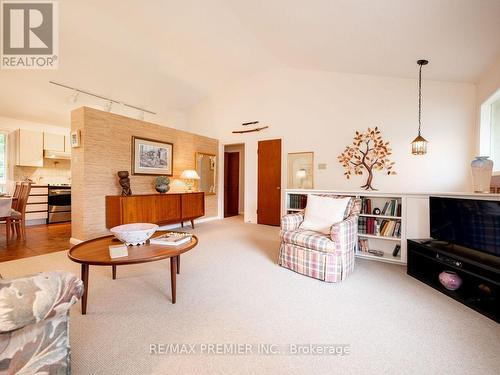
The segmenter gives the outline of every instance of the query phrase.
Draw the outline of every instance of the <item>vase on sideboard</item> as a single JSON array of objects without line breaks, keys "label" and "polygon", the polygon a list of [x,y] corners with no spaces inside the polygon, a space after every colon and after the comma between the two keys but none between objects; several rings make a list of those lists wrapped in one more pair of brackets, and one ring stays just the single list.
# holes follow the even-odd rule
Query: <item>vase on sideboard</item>
[{"label": "vase on sideboard", "polygon": [[490,193],[490,186],[493,167],[493,161],[487,156],[477,156],[471,163],[472,178],[473,186],[473,191],[477,193]]}]

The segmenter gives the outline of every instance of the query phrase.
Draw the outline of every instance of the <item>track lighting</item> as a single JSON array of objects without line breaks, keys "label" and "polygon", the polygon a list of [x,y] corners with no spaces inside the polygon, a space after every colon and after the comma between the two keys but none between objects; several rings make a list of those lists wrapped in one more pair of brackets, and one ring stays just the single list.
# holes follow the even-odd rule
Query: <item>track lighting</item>
[{"label": "track lighting", "polygon": [[117,104],[140,111],[144,113],[149,113],[155,115],[157,114],[152,111],[142,108],[129,104],[113,99],[84,90],[53,81],[49,81],[49,83],[58,86],[74,91],[74,95],[70,100],[72,103],[77,101],[80,93],[100,99],[104,100],[108,102],[105,106],[105,110],[109,112],[113,104]]},{"label": "track lighting", "polygon": [[70,98],[70,100],[69,98],[70,103],[76,103],[78,99],[79,93],[79,92],[75,90],[73,94]]},{"label": "track lighting", "polygon": [[110,101],[105,105],[105,110],[108,112],[110,112],[112,108],[113,103],[114,102]]}]

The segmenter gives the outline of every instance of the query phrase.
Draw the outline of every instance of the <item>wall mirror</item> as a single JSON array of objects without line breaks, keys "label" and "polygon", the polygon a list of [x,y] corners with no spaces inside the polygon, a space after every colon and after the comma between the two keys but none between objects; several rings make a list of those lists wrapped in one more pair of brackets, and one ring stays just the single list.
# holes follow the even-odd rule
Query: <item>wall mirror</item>
[{"label": "wall mirror", "polygon": [[313,189],[314,185],[313,173],[314,159],[314,152],[298,152],[296,153],[288,153],[288,179],[287,187],[290,189]]},{"label": "wall mirror", "polygon": [[197,152],[195,156],[195,167],[198,174],[200,178],[198,181],[198,191],[201,191],[208,195],[212,194],[216,194],[216,155]]}]

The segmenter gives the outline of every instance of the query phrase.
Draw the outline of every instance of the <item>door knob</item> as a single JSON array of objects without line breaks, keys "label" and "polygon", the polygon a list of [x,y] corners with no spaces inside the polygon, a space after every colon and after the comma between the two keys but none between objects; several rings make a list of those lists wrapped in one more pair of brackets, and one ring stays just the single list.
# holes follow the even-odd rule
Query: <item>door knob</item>
[{"label": "door knob", "polygon": [[277,190],[280,190],[280,187],[276,187]]}]

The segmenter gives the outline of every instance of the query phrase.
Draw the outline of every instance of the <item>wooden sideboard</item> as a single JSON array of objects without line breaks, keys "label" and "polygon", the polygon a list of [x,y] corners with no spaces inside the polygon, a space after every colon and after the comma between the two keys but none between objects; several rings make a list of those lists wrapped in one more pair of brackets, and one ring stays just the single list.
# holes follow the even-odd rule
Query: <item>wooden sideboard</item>
[{"label": "wooden sideboard", "polygon": [[179,223],[183,225],[184,221],[190,221],[194,229],[194,219],[204,216],[205,212],[204,192],[194,192],[192,193],[176,193],[135,195],[127,196],[106,196],[106,226],[108,229],[118,225],[132,223],[155,223],[161,225]]}]

